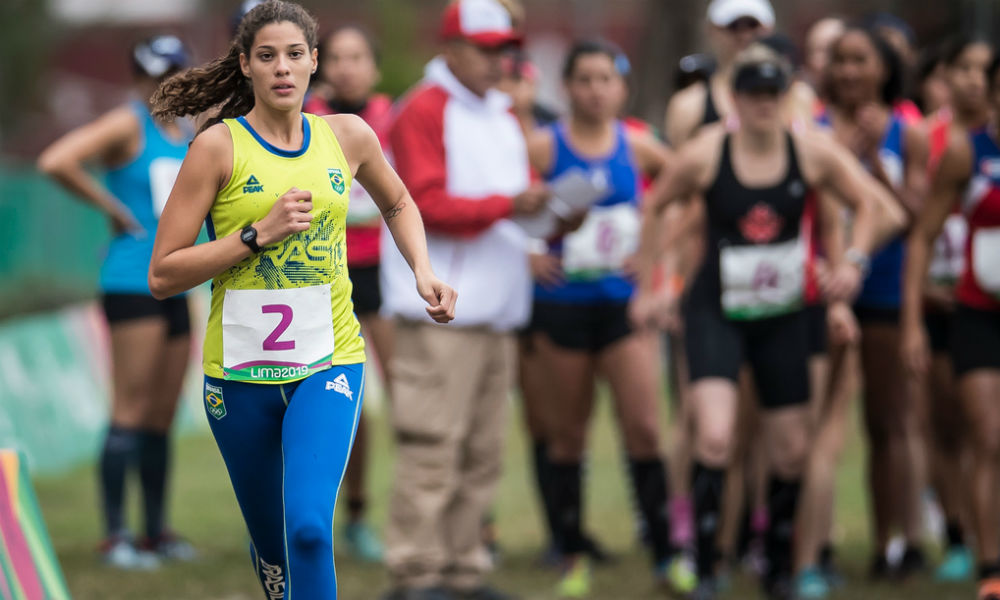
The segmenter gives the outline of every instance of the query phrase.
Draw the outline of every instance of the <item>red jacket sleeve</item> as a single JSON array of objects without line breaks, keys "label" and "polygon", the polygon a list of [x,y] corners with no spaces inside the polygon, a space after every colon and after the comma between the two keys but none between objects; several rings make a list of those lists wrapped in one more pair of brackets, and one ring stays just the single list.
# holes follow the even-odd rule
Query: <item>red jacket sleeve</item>
[{"label": "red jacket sleeve", "polygon": [[390,130],[389,137],[396,169],[419,209],[427,230],[452,235],[469,236],[479,234],[497,221],[512,214],[512,199],[506,196],[493,195],[477,198],[450,196],[446,190],[446,158],[443,137],[444,126],[443,121],[444,106],[447,101],[446,91],[431,87],[416,91],[400,112]]}]

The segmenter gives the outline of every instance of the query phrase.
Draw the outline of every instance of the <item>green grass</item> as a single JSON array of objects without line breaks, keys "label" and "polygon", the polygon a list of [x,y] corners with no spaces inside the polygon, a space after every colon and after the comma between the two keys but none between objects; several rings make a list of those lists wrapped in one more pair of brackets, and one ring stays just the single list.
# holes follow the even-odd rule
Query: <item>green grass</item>
[{"label": "green grass", "polygon": [[[93,467],[80,468],[59,478],[44,478],[36,482],[38,496],[74,599],[209,600],[246,600],[263,598],[248,564],[247,539],[221,458],[210,435],[204,433],[177,441],[172,498],[173,526],[196,544],[203,557],[194,564],[172,565],[150,574],[121,573],[100,566],[94,553],[101,527]],[[586,503],[588,528],[622,559],[614,566],[597,570],[594,580],[594,600],[626,600],[664,597],[653,589],[646,556],[637,549],[617,433],[607,403],[603,402],[593,431]],[[543,539],[519,411],[513,411],[505,456],[506,470],[499,491],[496,516],[505,558],[492,579],[498,586],[520,594],[526,600],[552,599],[556,573],[534,566]],[[867,505],[862,486],[862,448],[854,432],[839,476],[836,539],[841,565],[851,581],[848,588],[835,597],[842,600],[966,600],[975,596],[971,586],[942,586],[920,577],[901,586],[868,585],[863,576],[871,552],[868,543]],[[371,410],[373,445],[370,493],[372,499],[371,518],[374,523],[383,523],[392,472],[390,435],[383,416]],[[377,598],[389,585],[383,568],[355,563],[347,556],[337,558],[342,600],[366,600]],[[756,588],[749,579],[739,578],[728,598],[758,598]],[[130,515],[138,516],[137,504],[132,505]]]}]

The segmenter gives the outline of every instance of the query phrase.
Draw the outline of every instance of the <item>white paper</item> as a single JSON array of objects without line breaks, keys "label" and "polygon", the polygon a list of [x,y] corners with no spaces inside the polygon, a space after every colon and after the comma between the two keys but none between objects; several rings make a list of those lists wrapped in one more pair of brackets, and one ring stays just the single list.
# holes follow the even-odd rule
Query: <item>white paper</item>
[{"label": "white paper", "polygon": [[586,211],[595,203],[607,196],[609,188],[609,182],[604,170],[586,170],[574,167],[566,171],[548,184],[552,195],[548,203],[537,214],[516,216],[513,221],[523,228],[530,237],[541,239],[547,239],[555,233],[560,219],[568,219],[575,215]]}]

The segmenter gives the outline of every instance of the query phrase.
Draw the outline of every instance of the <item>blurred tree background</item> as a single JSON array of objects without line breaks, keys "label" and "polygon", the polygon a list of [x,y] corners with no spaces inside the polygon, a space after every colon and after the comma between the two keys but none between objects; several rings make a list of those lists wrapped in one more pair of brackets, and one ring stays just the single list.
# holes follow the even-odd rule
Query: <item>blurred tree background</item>
[{"label": "blurred tree background", "polygon": [[[173,0],[167,3],[139,3],[128,0],[4,0],[0,7],[0,153],[29,158],[56,135],[121,101],[127,93],[128,75],[126,52],[128,45],[144,35],[165,30],[180,34],[191,44],[199,61],[223,52],[228,40],[229,19],[238,2],[234,0]],[[563,49],[576,37],[600,35],[616,42],[630,55],[636,67],[632,111],[658,125],[669,94],[674,67],[679,56],[703,49],[705,0],[525,0],[529,49],[547,77],[541,94],[552,101],[558,101],[557,70]],[[362,23],[375,33],[382,47],[383,91],[398,97],[420,77],[423,64],[434,52],[438,16],[446,0],[302,0],[319,18],[322,30],[347,21]],[[960,0],[948,3],[920,0],[774,0],[779,29],[800,43],[808,26],[822,16],[836,14],[850,18],[877,11],[892,11],[912,24],[921,44],[933,43],[956,31],[976,31],[990,36],[998,29],[997,0]]]}]

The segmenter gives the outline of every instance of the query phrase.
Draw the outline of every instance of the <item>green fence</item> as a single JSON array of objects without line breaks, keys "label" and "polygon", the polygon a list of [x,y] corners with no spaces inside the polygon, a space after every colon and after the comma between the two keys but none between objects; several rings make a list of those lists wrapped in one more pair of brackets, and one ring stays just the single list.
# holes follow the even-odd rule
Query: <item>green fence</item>
[{"label": "green fence", "polygon": [[105,218],[95,209],[72,197],[29,166],[8,165],[0,165],[0,319],[13,314],[39,311],[63,306],[68,303],[94,297],[99,269],[109,237],[109,229]]}]

